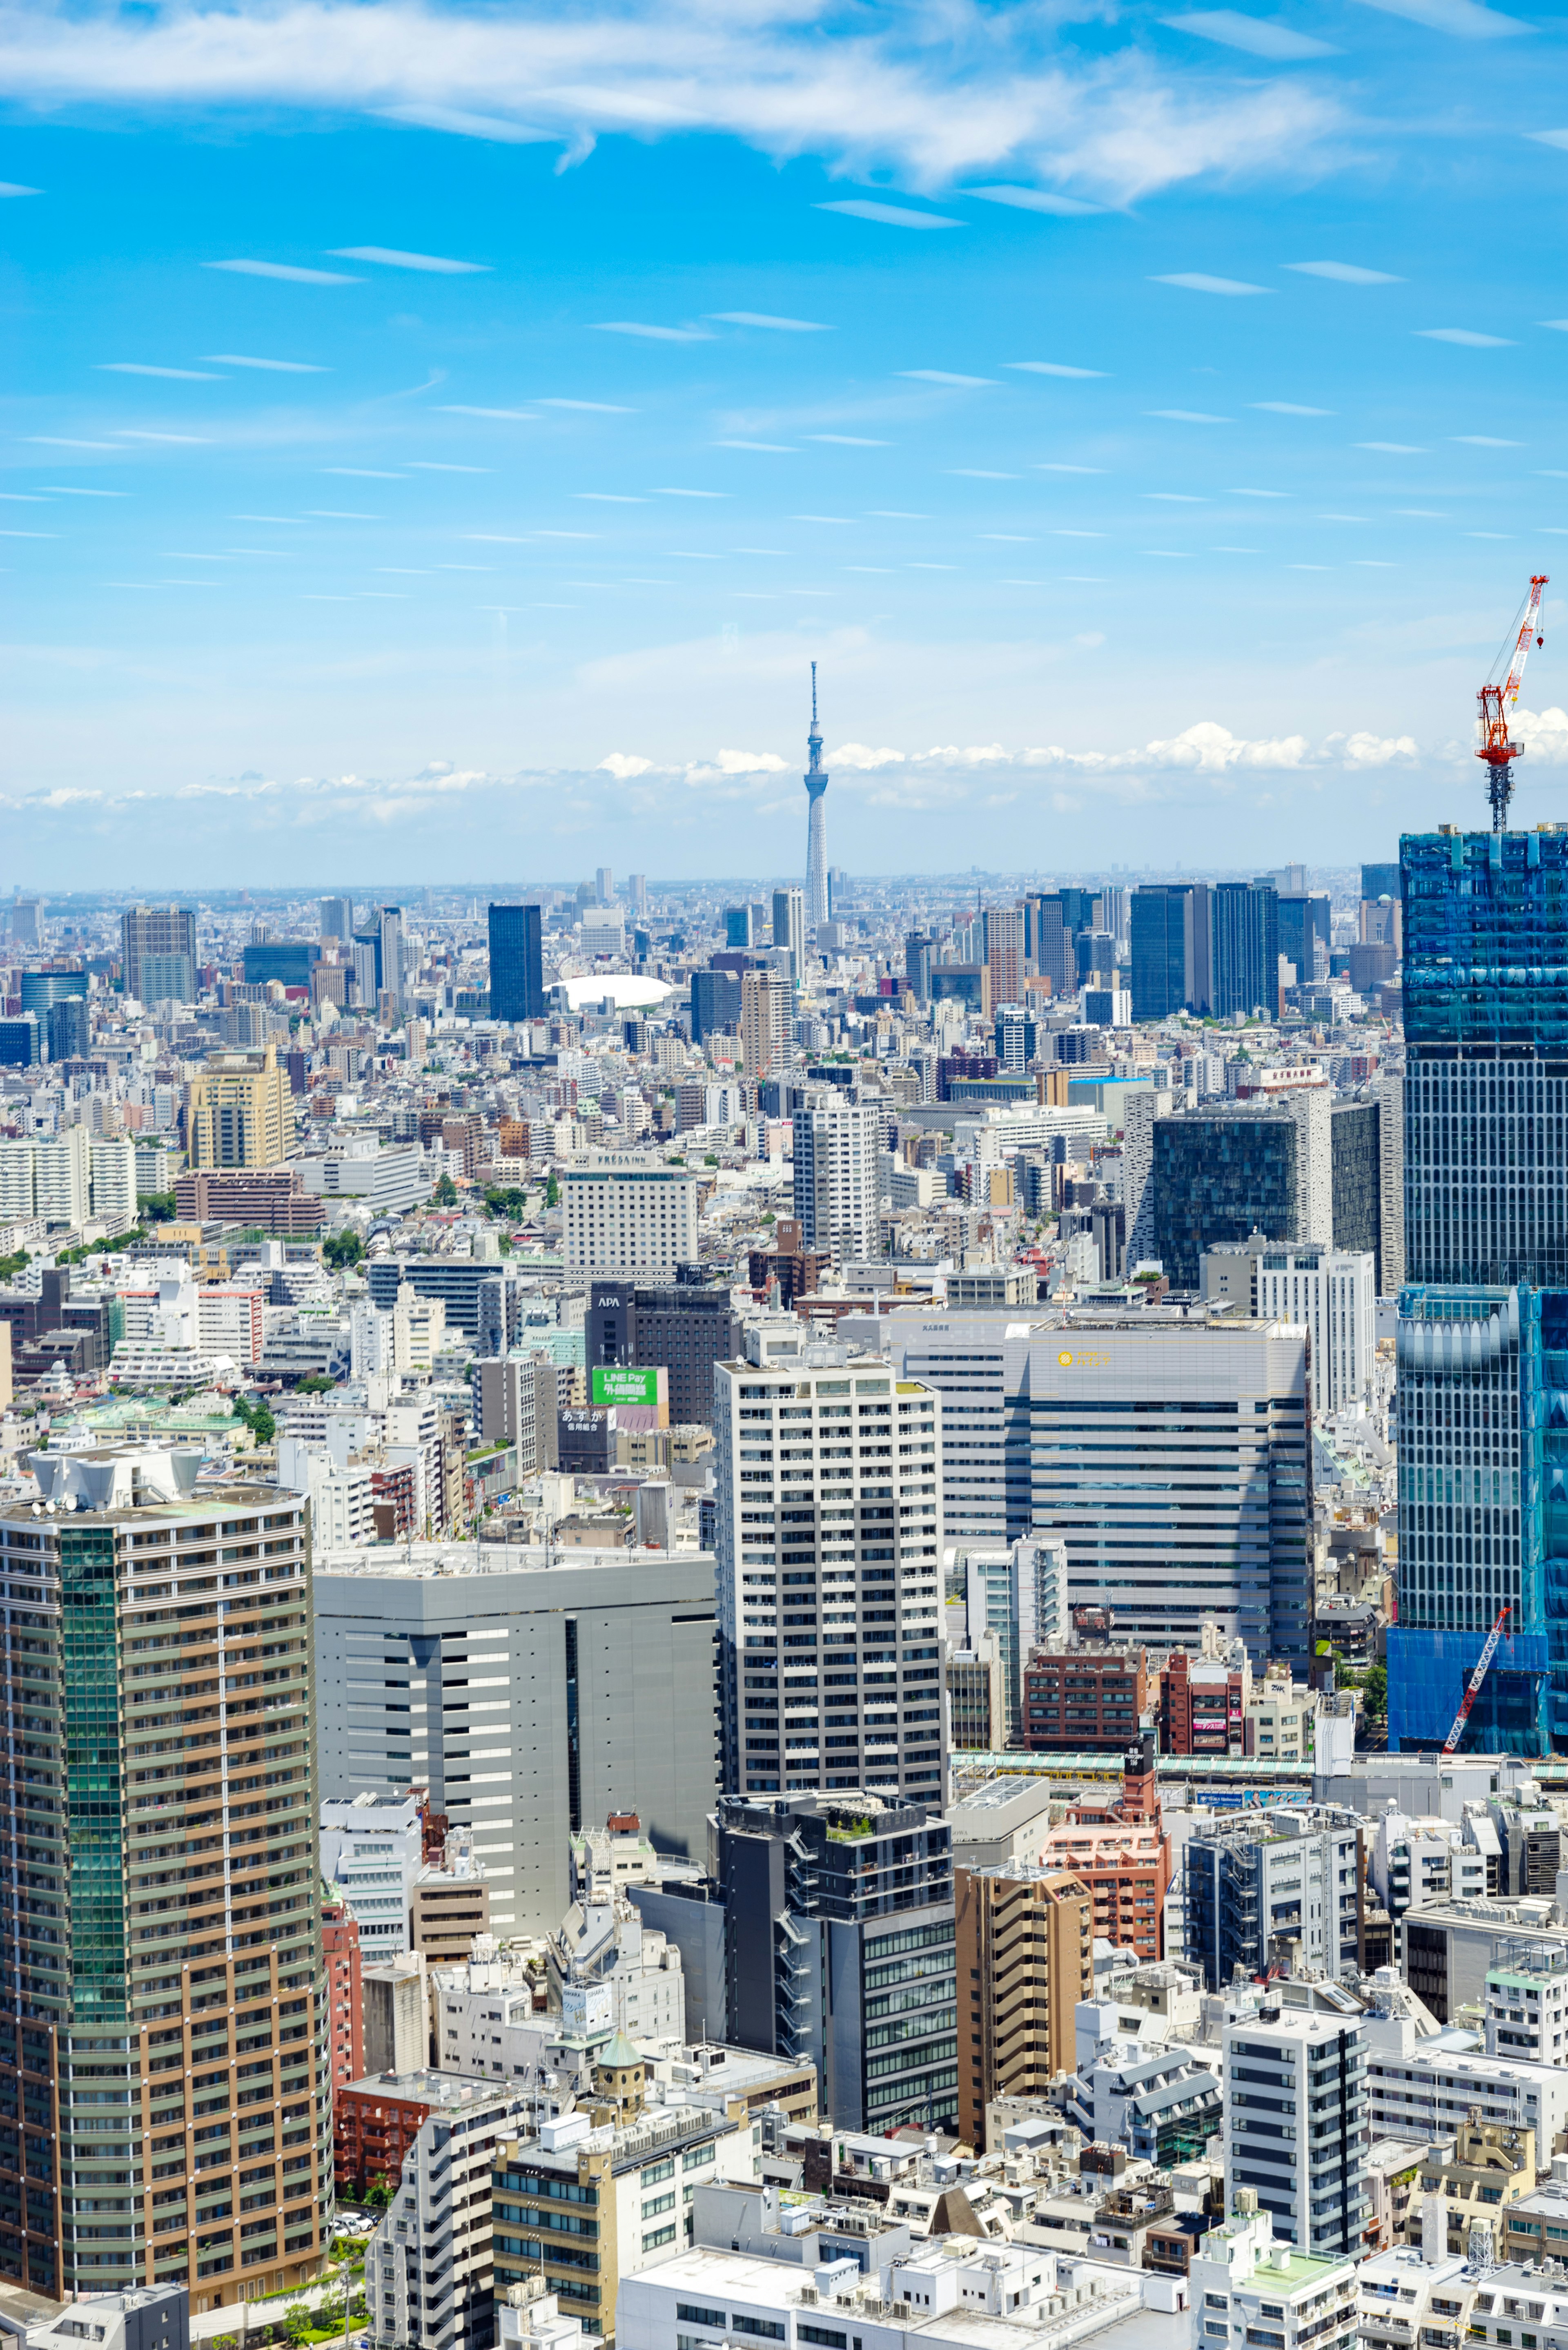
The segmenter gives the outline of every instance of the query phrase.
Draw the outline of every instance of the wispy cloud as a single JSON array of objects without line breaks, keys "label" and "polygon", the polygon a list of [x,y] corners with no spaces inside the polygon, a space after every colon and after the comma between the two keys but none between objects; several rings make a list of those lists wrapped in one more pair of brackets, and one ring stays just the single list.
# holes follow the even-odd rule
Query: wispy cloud
[{"label": "wispy cloud", "polygon": [[360,279],[348,274],[328,272],[308,267],[246,258],[235,258],[206,262],[202,265],[214,270],[300,284],[321,286],[337,286],[362,283]]},{"label": "wispy cloud", "polygon": [[202,370],[139,362],[97,362],[97,371],[102,371],[190,381],[222,381],[222,378]]},{"label": "wispy cloud", "polygon": [[20,183],[0,182],[0,200],[39,195],[43,192],[36,188]]},{"label": "wispy cloud", "polygon": [[530,411],[453,403],[448,403],[441,406],[439,412],[463,415],[493,421],[535,421],[539,420]]},{"label": "wispy cloud", "polygon": [[1434,329],[1413,330],[1418,338],[1474,348],[1492,348],[1512,347],[1511,339],[1462,328],[1441,328]]},{"label": "wispy cloud", "polygon": [[206,355],[211,364],[281,373],[306,373],[331,371],[317,364],[260,357],[225,354],[222,355]]},{"label": "wispy cloud", "polygon": [[1265,295],[1272,289],[1244,282],[1202,273],[1175,273],[1157,276],[1150,281],[1182,289],[1216,296],[1236,297]]},{"label": "wispy cloud", "polygon": [[1364,286],[1397,284],[1407,282],[1393,275],[1356,265],[1330,260],[1286,263],[1284,267],[1293,272],[1346,285]]},{"label": "wispy cloud", "polygon": [[1257,411],[1300,417],[1326,417],[1336,413],[1318,407],[1287,401],[1266,400],[1249,403]]},{"label": "wispy cloud", "polygon": [[1474,41],[1512,37],[1534,29],[1524,22],[1478,4],[1480,0],[1364,0],[1362,4],[1457,37]]},{"label": "wispy cloud", "polygon": [[1203,425],[1214,425],[1231,423],[1233,420],[1214,413],[1172,409],[1161,409],[1145,413],[1160,420]]},{"label": "wispy cloud", "polygon": [[826,323],[747,311],[707,314],[717,322],[763,329],[796,333],[815,333],[834,330]]},{"label": "wispy cloud", "polygon": [[672,327],[653,323],[632,321],[595,322],[597,330],[649,340],[682,344],[712,339],[708,329],[701,326]]},{"label": "wispy cloud", "polygon": [[372,245],[334,249],[335,257],[350,258],[368,263],[428,274],[458,275],[474,274],[488,271],[491,265]]},{"label": "wispy cloud", "polygon": [[993,388],[995,380],[935,369],[913,369],[898,371],[902,379],[950,388]]},{"label": "wispy cloud", "polygon": [[959,192],[964,195],[1008,207],[1050,215],[1064,217],[1080,216],[1096,213],[1105,208],[1085,201],[1038,189],[1006,185],[969,186]]},{"label": "wispy cloud", "polygon": [[1340,54],[1332,45],[1272,20],[1263,20],[1232,10],[1196,11],[1161,19],[1167,28],[1186,33],[1239,51],[1275,62],[1291,62]]},{"label": "wispy cloud", "polygon": [[1106,371],[1057,362],[1035,361],[1002,362],[1010,370],[1028,372],[1063,379],[1082,380],[1105,380]]},{"label": "wispy cloud", "polygon": [[869,200],[850,199],[818,203],[815,209],[842,214],[889,226],[916,230],[937,230],[956,228],[966,224],[958,219]]}]

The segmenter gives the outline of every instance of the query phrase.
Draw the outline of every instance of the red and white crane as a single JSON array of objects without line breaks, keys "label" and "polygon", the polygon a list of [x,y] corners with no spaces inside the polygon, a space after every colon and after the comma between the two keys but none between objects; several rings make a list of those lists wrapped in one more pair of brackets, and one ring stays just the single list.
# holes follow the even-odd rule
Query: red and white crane
[{"label": "red and white crane", "polygon": [[1452,1756],[1458,1747],[1472,1707],[1485,1679],[1501,1638],[1505,1622],[1511,1611],[1511,1604],[1505,1604],[1501,1608],[1473,1670],[1442,1752],[1445,1760]]},{"label": "red and white crane", "polygon": [[[1539,626],[1542,590],[1549,581],[1545,574],[1531,577],[1528,594],[1509,640],[1504,643],[1478,697],[1480,740],[1475,754],[1489,764],[1488,785],[1494,834],[1506,831],[1508,806],[1513,792],[1511,759],[1522,754],[1522,746],[1509,738],[1509,720],[1517,702],[1531,642],[1539,646],[1544,641]],[[1501,684],[1494,680],[1506,657],[1510,664]]]}]

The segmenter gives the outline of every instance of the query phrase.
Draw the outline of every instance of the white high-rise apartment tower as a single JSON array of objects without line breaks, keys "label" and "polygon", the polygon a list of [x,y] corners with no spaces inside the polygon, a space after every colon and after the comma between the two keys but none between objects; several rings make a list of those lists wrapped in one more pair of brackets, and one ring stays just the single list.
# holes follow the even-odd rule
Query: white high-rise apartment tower
[{"label": "white high-rise apartment tower", "polygon": [[821,765],[822,738],[818,723],[816,695],[816,663],[812,662],[812,722],[808,740],[808,770],[804,780],[808,794],[807,915],[813,928],[828,920],[830,911],[824,799],[830,777]]},{"label": "white high-rise apartment tower", "polygon": [[839,1262],[879,1256],[880,1157],[886,1125],[883,1115],[872,1107],[821,1099],[795,1110],[793,1118],[794,1205],[806,1249],[831,1250]]},{"label": "white high-rise apartment tower", "polygon": [[898,1378],[888,1360],[759,1322],[747,1330],[745,1357],[716,1365],[714,1409],[722,1791],[735,1793],[867,1788],[940,1804],[945,1765],[940,1626],[941,1555],[940,1399],[928,1384]]},{"label": "white high-rise apartment tower", "polygon": [[775,951],[787,951],[790,956],[789,978],[798,989],[804,980],[805,939],[805,902],[802,891],[797,889],[780,889],[773,893],[773,942]]}]

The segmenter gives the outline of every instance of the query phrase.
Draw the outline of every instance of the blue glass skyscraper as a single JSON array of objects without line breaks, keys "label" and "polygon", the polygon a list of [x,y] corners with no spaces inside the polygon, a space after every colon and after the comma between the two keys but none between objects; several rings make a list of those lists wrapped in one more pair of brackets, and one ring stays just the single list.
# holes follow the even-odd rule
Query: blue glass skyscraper
[{"label": "blue glass skyscraper", "polygon": [[1441,832],[1401,841],[1407,1061],[1405,1116],[1407,1289],[1401,1295],[1398,1355],[1400,1621],[1388,1641],[1390,1744],[1439,1744],[1447,1734],[1469,1673],[1502,1605],[1511,1609],[1505,1639],[1464,1736],[1467,1747],[1530,1752],[1568,1744],[1568,828],[1522,834]]},{"label": "blue glass skyscraper", "polygon": [[491,1016],[496,1020],[513,1022],[542,1019],[545,1014],[542,949],[543,910],[540,904],[491,904],[488,909]]}]

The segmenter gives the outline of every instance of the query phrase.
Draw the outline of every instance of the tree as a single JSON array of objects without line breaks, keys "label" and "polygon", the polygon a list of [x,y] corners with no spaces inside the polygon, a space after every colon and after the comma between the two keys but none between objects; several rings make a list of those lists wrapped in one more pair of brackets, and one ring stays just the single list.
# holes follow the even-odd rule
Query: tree
[{"label": "tree", "polygon": [[381,2211],[386,2210],[391,2199],[388,2178],[384,2174],[377,2177],[371,2183],[362,2199],[367,2209]]},{"label": "tree", "polygon": [[345,1271],[358,1263],[365,1254],[363,1241],[357,1232],[348,1228],[327,1235],[322,1246],[323,1261],[335,1270]]},{"label": "tree", "polygon": [[176,1212],[175,1196],[173,1192],[147,1194],[138,1202],[143,1220],[155,1223],[174,1219]]},{"label": "tree", "polygon": [[559,1186],[555,1173],[552,1170],[547,1180],[545,1196],[545,1209],[553,1209],[560,1204]]},{"label": "tree", "polygon": [[1386,1715],[1387,1679],[1386,1665],[1375,1662],[1366,1671],[1362,1682],[1365,1711],[1369,1719],[1382,1719]]},{"label": "tree", "polygon": [[442,1173],[434,1187],[433,1197],[436,1203],[444,1206],[454,1206],[457,1202],[458,1195],[454,1182],[449,1173]]},{"label": "tree", "polygon": [[306,2303],[302,2299],[289,2303],[284,2313],[283,2324],[289,2339],[296,2344],[302,2342],[312,2326],[312,2314]]},{"label": "tree", "polygon": [[260,1399],[251,1399],[236,1396],[232,1400],[231,1408],[233,1415],[246,1426],[259,1444],[268,1444],[275,1440],[276,1430],[274,1416],[265,1402]]},{"label": "tree", "polygon": [[302,1395],[315,1395],[333,1392],[337,1383],[325,1374],[310,1373],[297,1381],[296,1392]]}]

